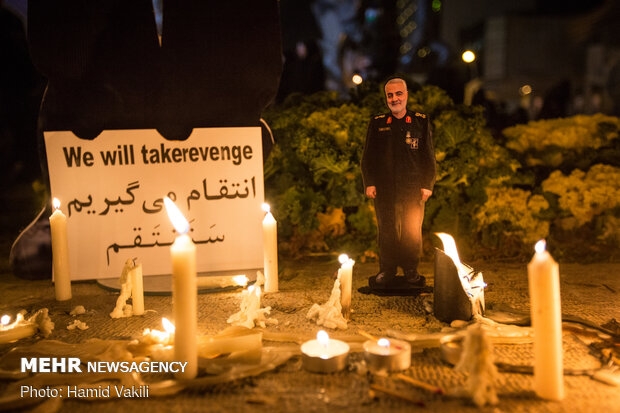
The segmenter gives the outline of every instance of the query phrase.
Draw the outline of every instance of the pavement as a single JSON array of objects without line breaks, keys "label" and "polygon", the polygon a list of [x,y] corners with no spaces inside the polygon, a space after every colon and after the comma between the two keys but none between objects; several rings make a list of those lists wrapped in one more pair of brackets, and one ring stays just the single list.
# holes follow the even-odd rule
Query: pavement
[{"label": "pavement", "polygon": [[[466,399],[439,395],[411,386],[393,376],[378,376],[365,371],[357,331],[361,329],[373,335],[384,336],[393,331],[422,336],[449,330],[449,326],[439,321],[427,311],[432,307],[432,294],[402,297],[380,297],[357,292],[378,269],[377,264],[358,264],[354,266],[352,312],[347,330],[328,330],[330,336],[351,341],[355,351],[350,354],[346,370],[331,374],[316,374],[304,370],[299,355],[294,355],[283,363],[259,375],[217,384],[209,384],[204,380],[191,388],[167,397],[129,398],[89,401],[78,399],[49,399],[27,408],[50,412],[166,411],[261,412],[343,412],[410,411],[424,407],[426,411],[563,412],[620,411],[620,388],[593,380],[589,374],[602,366],[600,355],[589,343],[603,342],[593,331],[566,327],[563,336],[564,365],[572,371],[581,370],[581,375],[565,375],[566,398],[560,402],[543,401],[532,391],[533,377],[528,374],[501,372],[495,383],[499,399],[498,405],[478,408]],[[56,302],[51,281],[29,281],[18,279],[5,270],[0,277],[0,314],[13,314],[22,309],[32,312],[47,307],[56,328],[47,339],[80,344],[94,338],[108,340],[129,340],[140,336],[145,328],[161,328],[161,317],[172,315],[170,296],[145,296],[146,315],[112,320],[108,315],[114,307],[118,293],[104,289],[93,281],[72,283],[73,298],[66,302]],[[335,259],[314,258],[281,263],[280,292],[263,295],[262,305],[273,307],[270,316],[278,320],[278,325],[265,328],[265,337],[286,337],[300,341],[314,336],[320,327],[305,316],[313,303],[323,304],[329,297],[338,265]],[[595,325],[601,325],[613,319],[620,320],[620,263],[560,264],[562,313],[583,318]],[[484,292],[489,311],[509,308],[527,314],[529,307],[526,263],[474,263],[473,267],[482,272],[488,285]],[[412,367],[403,373],[413,378],[450,391],[464,385],[467,379],[466,374],[457,372],[443,359],[439,348],[413,344]],[[214,334],[226,328],[228,316],[238,311],[241,300],[240,289],[198,295],[198,329],[200,334]],[[495,344],[494,353],[497,362],[525,366],[533,364],[532,343]],[[83,305],[88,312],[78,317],[90,327],[85,330],[65,328],[76,318],[68,313],[77,305]],[[0,344],[0,357],[6,357],[13,348],[42,342],[42,338],[34,337],[7,344]],[[263,346],[298,353],[298,344],[264,340]],[[419,268],[433,286],[433,264],[426,261]],[[416,403],[378,391],[370,391],[373,384],[388,388]],[[4,397],[11,396],[11,380],[2,379],[0,385]]]}]

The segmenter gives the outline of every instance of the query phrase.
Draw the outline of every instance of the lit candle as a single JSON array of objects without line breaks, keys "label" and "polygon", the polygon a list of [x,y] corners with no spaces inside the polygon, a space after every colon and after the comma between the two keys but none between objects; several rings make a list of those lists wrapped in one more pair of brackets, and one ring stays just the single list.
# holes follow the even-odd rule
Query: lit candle
[{"label": "lit candle", "polygon": [[232,287],[244,287],[248,285],[249,280],[247,276],[243,274],[238,275],[216,276],[204,276],[198,277],[197,283],[198,287],[209,289]]},{"label": "lit candle", "polygon": [[352,282],[352,271],[355,261],[351,259],[345,254],[341,254],[339,257],[339,261],[341,266],[338,272],[340,281],[342,314],[344,318],[348,320],[350,316]]},{"label": "lit candle", "polygon": [[24,319],[23,314],[18,313],[14,322],[10,324],[10,316],[4,315],[0,320],[0,343],[8,343],[27,337],[33,336],[38,330],[36,323]]},{"label": "lit candle", "polygon": [[60,202],[56,197],[53,200],[54,213],[49,218],[50,222],[53,262],[53,279],[55,287],[55,292],[56,300],[61,301],[72,299],[71,286],[71,280],[69,266],[68,244],[67,231],[67,219],[60,209]]},{"label": "lit candle", "polygon": [[365,357],[369,370],[376,373],[382,372],[399,371],[408,369],[411,364],[411,348],[409,343],[401,340],[389,340],[385,338],[381,338],[378,340],[367,340],[363,345]]},{"label": "lit candle", "polygon": [[142,264],[137,264],[130,272],[131,281],[132,289],[132,309],[134,315],[144,315],[144,300],[143,283],[143,279]]},{"label": "lit candle", "polygon": [[278,265],[277,230],[277,223],[270,211],[270,206],[264,202],[263,209],[266,213],[263,222],[264,267],[265,279],[264,291],[267,293],[278,291]]},{"label": "lit candle", "polygon": [[536,253],[528,265],[529,291],[530,295],[532,324],[534,332],[534,389],[537,395],[543,398],[553,400],[562,400],[564,396],[563,376],[562,331],[562,322],[560,298],[559,273],[558,265],[545,249],[546,245],[545,241],[541,240],[535,246]]},{"label": "lit candle", "polygon": [[189,230],[189,224],[181,212],[167,196],[164,201],[168,214],[176,230],[180,234],[175,240],[171,248],[173,290],[173,309],[175,328],[174,353],[175,360],[188,362],[185,371],[176,375],[177,378],[190,379],[196,377],[198,360],[197,351],[197,320],[196,247],[192,240],[187,234]]},{"label": "lit candle", "polygon": [[303,343],[301,347],[303,365],[308,371],[320,373],[330,373],[342,370],[346,365],[346,361],[350,348],[348,344],[340,340],[330,339],[328,335],[324,330],[320,330],[317,334],[317,338]]}]

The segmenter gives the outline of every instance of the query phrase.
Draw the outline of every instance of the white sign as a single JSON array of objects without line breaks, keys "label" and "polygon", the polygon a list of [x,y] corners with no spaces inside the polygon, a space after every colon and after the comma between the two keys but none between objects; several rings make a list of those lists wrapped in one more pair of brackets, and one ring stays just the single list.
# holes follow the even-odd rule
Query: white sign
[{"label": "white sign", "polygon": [[127,258],[135,258],[142,263],[145,275],[171,274],[171,264],[169,248],[177,235],[167,215],[162,199],[167,196],[173,200],[190,222],[190,235],[197,245],[197,272],[207,272],[261,268],[263,264],[262,221],[264,213],[261,208],[264,198],[261,134],[259,127],[195,129],[186,141],[171,141],[161,137],[156,130],[126,130],[104,131],[94,140],[79,139],[71,132],[45,132],[45,138],[52,195],[61,201],[61,209],[67,217],[71,276],[72,280],[119,277]]}]

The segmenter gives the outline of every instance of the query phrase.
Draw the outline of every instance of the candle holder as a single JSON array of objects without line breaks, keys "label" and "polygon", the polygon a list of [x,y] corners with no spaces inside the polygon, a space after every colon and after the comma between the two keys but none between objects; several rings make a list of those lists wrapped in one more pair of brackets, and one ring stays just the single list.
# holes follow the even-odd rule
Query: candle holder
[{"label": "candle holder", "polygon": [[374,373],[382,373],[394,371],[400,371],[408,369],[411,364],[411,347],[409,343],[401,340],[388,340],[384,338],[377,340],[369,340],[364,342],[363,346],[366,362],[369,370]]},{"label": "candle holder", "polygon": [[333,373],[342,370],[346,365],[347,358],[350,348],[348,344],[340,340],[330,339],[326,333],[322,329],[317,335],[317,339],[308,341],[302,344],[301,348],[302,356],[302,363],[305,369],[311,372],[320,373]]}]

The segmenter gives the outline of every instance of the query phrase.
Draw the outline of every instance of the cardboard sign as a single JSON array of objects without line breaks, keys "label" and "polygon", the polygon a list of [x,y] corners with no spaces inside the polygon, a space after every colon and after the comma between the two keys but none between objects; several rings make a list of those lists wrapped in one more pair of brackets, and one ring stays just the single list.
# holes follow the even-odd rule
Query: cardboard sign
[{"label": "cardboard sign", "polygon": [[260,127],[195,129],[186,141],[168,141],[155,130],[126,130],[104,131],[94,140],[79,139],[71,132],[45,132],[45,138],[52,195],[61,201],[61,209],[67,218],[71,278],[75,280],[118,277],[127,258],[135,258],[142,263],[145,275],[171,274],[170,246],[177,236],[162,201],[165,196],[171,197],[190,223],[190,234],[197,247],[197,272],[207,272],[261,268],[263,264],[262,221],[264,214],[261,208],[264,198],[262,151]]}]

